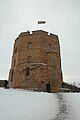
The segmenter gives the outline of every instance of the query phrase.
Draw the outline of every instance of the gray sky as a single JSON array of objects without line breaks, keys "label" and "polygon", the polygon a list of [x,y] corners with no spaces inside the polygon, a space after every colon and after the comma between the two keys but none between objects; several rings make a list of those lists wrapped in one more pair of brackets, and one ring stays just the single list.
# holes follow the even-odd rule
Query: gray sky
[{"label": "gray sky", "polygon": [[79,38],[80,32],[80,0],[0,0],[0,79],[8,79],[8,75],[11,64],[11,60],[13,48],[13,44],[15,39],[21,32],[29,30],[31,31],[37,29],[37,21],[40,20],[45,20],[48,22],[47,23],[43,25],[39,25],[39,29],[45,30],[52,33],[57,34],[59,37],[61,49],[62,69],[63,73],[63,77],[64,81],[68,82],[71,81],[78,81],[80,82],[80,42]]}]

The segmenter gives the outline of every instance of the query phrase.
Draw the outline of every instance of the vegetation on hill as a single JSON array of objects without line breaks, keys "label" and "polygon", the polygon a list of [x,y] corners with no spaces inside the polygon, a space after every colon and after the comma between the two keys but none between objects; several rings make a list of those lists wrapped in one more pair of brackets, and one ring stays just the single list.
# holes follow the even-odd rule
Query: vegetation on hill
[{"label": "vegetation on hill", "polygon": [[80,92],[80,87],[76,86],[76,85],[63,82],[62,84],[62,88],[66,88],[70,90],[70,92]]}]

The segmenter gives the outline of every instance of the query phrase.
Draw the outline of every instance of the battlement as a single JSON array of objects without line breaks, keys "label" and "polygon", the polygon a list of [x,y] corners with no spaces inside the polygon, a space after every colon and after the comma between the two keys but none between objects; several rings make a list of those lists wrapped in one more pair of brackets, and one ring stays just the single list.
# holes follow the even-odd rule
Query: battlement
[{"label": "battlement", "polygon": [[32,31],[32,34],[35,34],[33,35],[37,34],[41,34],[48,35],[48,32],[42,30],[38,30],[36,31]]},{"label": "battlement", "polygon": [[58,38],[58,36],[54,34],[41,30],[37,30],[35,31],[31,31],[23,32],[18,36],[21,37],[19,36],[24,36],[37,35],[46,35],[52,37]]}]

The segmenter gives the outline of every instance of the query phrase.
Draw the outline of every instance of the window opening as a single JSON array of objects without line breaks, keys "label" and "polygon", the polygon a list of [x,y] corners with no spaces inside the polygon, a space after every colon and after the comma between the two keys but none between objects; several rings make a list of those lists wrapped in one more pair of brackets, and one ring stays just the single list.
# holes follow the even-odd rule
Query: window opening
[{"label": "window opening", "polygon": [[31,49],[32,47],[32,43],[30,41],[28,44],[28,49]]},{"label": "window opening", "polygon": [[46,92],[50,93],[50,83],[47,83],[46,86]]},{"label": "window opening", "polygon": [[27,61],[29,64],[31,61],[31,56],[28,56]]},{"label": "window opening", "polygon": [[47,52],[51,52],[52,48],[51,49],[51,44],[49,44],[48,43]]},{"label": "window opening", "polygon": [[30,67],[26,68],[26,75],[30,75],[30,68],[28,68]]}]

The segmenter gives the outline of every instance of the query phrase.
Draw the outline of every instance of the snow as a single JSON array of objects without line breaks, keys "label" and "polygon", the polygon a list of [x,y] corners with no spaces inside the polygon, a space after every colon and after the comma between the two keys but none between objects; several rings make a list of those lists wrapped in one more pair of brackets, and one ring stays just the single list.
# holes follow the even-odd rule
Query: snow
[{"label": "snow", "polygon": [[31,92],[26,90],[16,89],[8,89],[0,88],[0,120],[80,120],[80,93],[53,93],[35,92]]},{"label": "snow", "polygon": [[80,93],[71,93],[73,94],[69,93],[67,94],[63,94],[63,96],[65,99],[68,112],[69,120],[80,120]]},{"label": "snow", "polygon": [[0,120],[49,120],[55,116],[57,109],[58,111],[57,100],[56,102],[57,97],[55,93],[54,95],[52,94],[45,93],[39,92],[41,93],[37,92],[29,92],[25,90],[26,91],[22,90],[18,90],[10,89],[9,90],[5,89],[0,89]]}]

